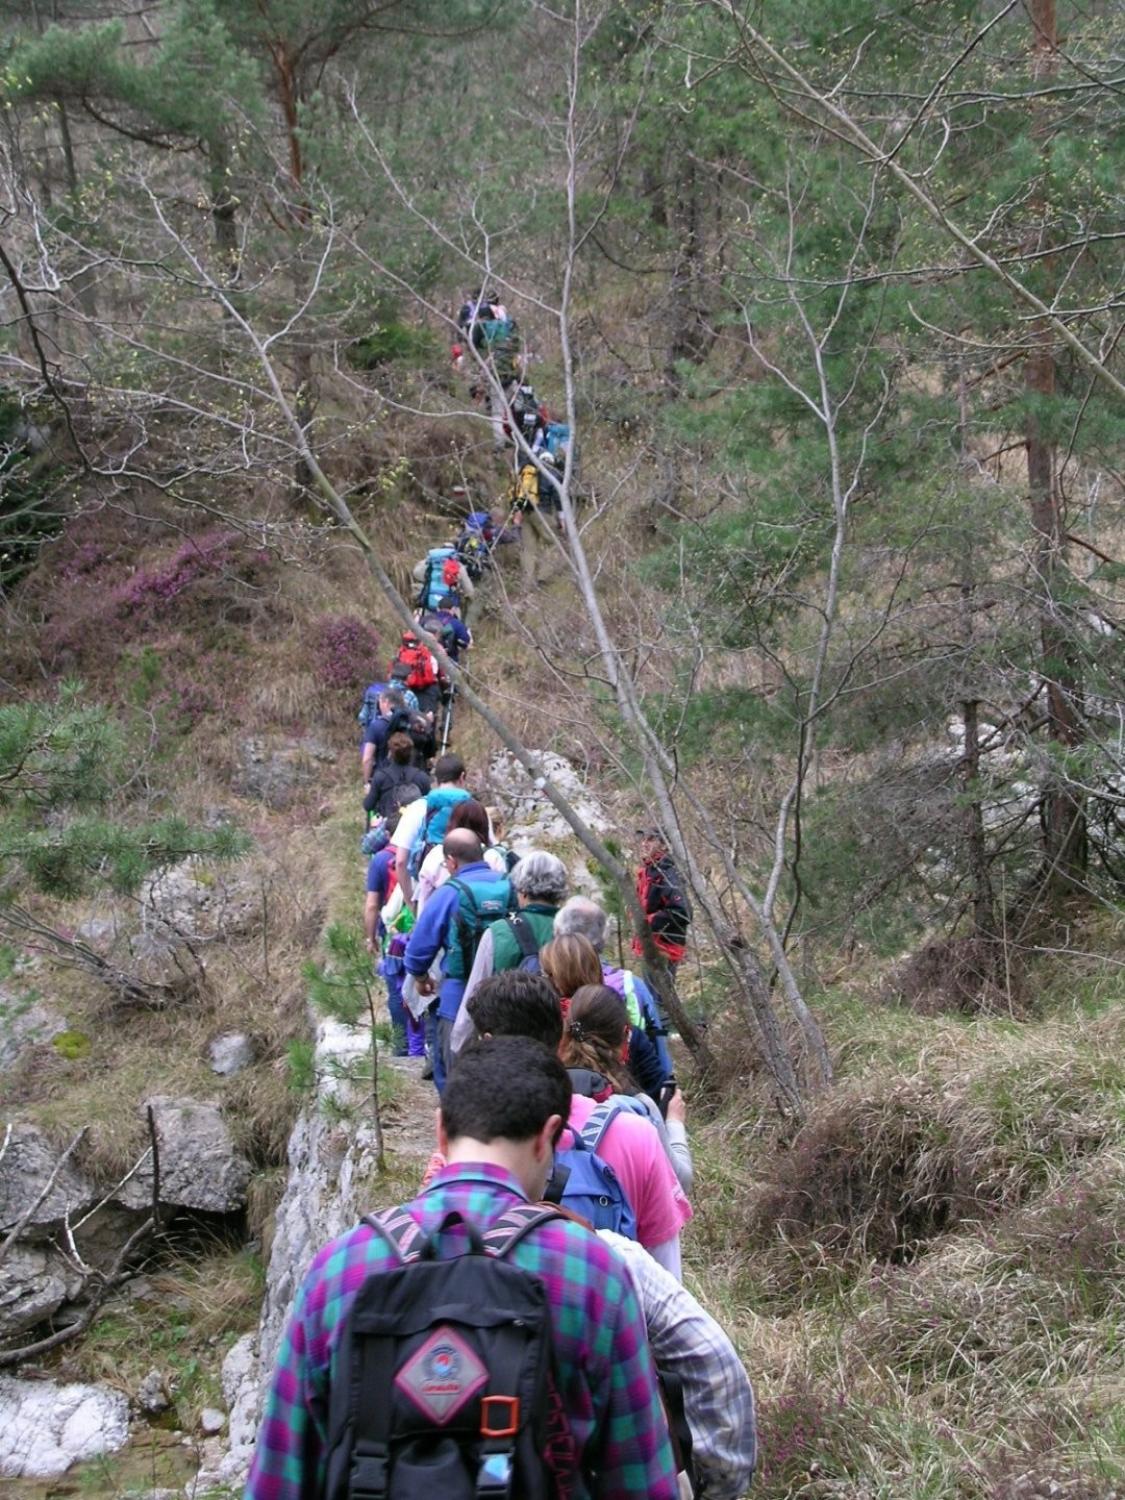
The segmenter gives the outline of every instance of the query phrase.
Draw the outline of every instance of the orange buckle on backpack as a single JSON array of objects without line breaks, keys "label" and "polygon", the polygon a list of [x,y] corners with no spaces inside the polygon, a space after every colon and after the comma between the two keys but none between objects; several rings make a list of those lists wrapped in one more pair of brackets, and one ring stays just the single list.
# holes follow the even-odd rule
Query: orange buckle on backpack
[{"label": "orange buckle on backpack", "polygon": [[[481,1406],[481,1423],[480,1434],[483,1438],[498,1439],[514,1437],[519,1430],[520,1414],[520,1403],[518,1397],[495,1395],[482,1397]],[[495,1420],[498,1424],[506,1415],[508,1426],[492,1425]]]}]

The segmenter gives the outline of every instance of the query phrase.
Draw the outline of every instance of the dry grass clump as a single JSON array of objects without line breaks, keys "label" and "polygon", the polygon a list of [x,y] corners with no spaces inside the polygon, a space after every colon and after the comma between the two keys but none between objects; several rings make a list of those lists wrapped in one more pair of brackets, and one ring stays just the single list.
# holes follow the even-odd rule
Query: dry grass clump
[{"label": "dry grass clump", "polygon": [[1029,1004],[1021,965],[1005,954],[1003,944],[983,937],[942,938],[929,942],[903,962],[888,980],[887,994],[922,1015],[934,1015],[949,1012],[965,1015],[1024,1015]]},{"label": "dry grass clump", "polygon": [[800,1289],[823,1268],[872,1260],[894,1264],[910,1262],[935,1239],[965,1221],[985,1218],[1017,1206],[1121,1135],[1125,1077],[1121,1050],[1066,1035],[1054,1027],[1033,1034],[965,1035],[957,1048],[932,1058],[924,1053],[914,1074],[890,1079],[875,1076],[824,1098],[788,1145],[778,1147],[764,1164],[764,1179],[748,1196],[744,1217],[746,1241],[760,1253],[759,1274],[782,1297]]}]

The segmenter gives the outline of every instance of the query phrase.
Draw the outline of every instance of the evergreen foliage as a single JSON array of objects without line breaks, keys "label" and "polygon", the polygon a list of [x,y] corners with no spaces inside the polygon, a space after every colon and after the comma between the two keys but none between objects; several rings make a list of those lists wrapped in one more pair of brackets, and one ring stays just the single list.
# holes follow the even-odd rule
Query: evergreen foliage
[{"label": "evergreen foliage", "polygon": [[123,895],[133,893],[148,875],[193,855],[218,860],[232,859],[247,849],[246,837],[233,828],[202,829],[175,815],[146,819],[132,816],[128,804],[129,783],[136,769],[135,746],[123,723],[102,705],[86,701],[81,683],[63,684],[54,702],[0,705],[0,861],[5,869],[2,898],[10,902],[26,887],[64,901],[103,887]]}]

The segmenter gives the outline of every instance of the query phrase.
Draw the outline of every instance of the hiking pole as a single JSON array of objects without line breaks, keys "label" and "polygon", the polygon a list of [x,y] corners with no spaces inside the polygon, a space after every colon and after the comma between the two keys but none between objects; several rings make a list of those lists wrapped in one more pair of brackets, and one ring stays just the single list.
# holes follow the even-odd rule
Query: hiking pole
[{"label": "hiking pole", "polygon": [[451,684],[449,696],[446,703],[446,711],[439,754],[445,755],[449,740],[451,729],[454,696],[456,691],[455,686]]}]

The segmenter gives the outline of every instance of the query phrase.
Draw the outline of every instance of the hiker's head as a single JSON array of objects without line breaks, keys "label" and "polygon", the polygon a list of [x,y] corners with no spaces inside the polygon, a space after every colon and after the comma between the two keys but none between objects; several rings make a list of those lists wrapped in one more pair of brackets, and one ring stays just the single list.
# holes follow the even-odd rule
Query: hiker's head
[{"label": "hiker's head", "polygon": [[447,864],[454,869],[479,862],[483,856],[483,849],[481,841],[469,828],[461,828],[447,833],[443,841],[443,851]]},{"label": "hiker's head", "polygon": [[453,785],[463,783],[466,773],[466,767],[460,756],[451,753],[440,756],[436,761],[433,768],[433,778],[436,785]]},{"label": "hiker's head", "polygon": [[422,793],[419,787],[413,783],[407,783],[395,787],[392,792],[392,800],[396,810],[400,810],[422,797]]},{"label": "hiker's head", "polygon": [[571,997],[584,986],[602,985],[603,979],[601,963],[593,946],[584,936],[572,935],[555,938],[540,950],[540,963],[542,971],[549,979],[562,998]]},{"label": "hiker's head", "polygon": [[396,713],[405,709],[405,699],[401,691],[393,687],[389,687],[380,694],[379,701],[380,714],[385,717],[391,717]]},{"label": "hiker's head", "polygon": [[517,969],[503,971],[484,980],[474,991],[467,1002],[467,1009],[479,1038],[516,1036],[533,1040],[555,1052],[563,1036],[563,1016],[559,997],[550,981],[544,975]]},{"label": "hiker's head", "polygon": [[661,858],[667,851],[667,846],[663,835],[659,829],[651,828],[636,829],[636,838],[643,859]]},{"label": "hiker's head", "polygon": [[635,1092],[635,1087],[629,1077],[626,1061],[631,1028],[624,1000],[611,989],[601,983],[583,986],[572,995],[559,1055],[568,1067],[583,1067],[602,1074],[622,1092]]},{"label": "hiker's head", "polygon": [[500,1037],[475,1045],[458,1055],[443,1092],[439,1112],[439,1146],[450,1163],[485,1160],[510,1170],[533,1203],[542,1198],[553,1167],[554,1149],[569,1116],[572,1088],[565,1069],[550,1049],[523,1037]]},{"label": "hiker's head", "polygon": [[488,812],[482,804],[473,798],[460,800],[452,809],[447,826],[448,834],[463,827],[475,834],[482,846],[486,846],[491,842]]},{"label": "hiker's head", "polygon": [[413,742],[408,734],[400,731],[389,736],[387,743],[388,759],[394,764],[401,766],[410,766],[413,757],[414,749]]},{"label": "hiker's head", "polygon": [[607,914],[597,903],[586,897],[574,895],[561,908],[554,919],[554,931],[556,938],[572,936],[584,937],[599,954],[603,950],[607,925]]},{"label": "hiker's head", "polygon": [[456,595],[447,593],[441,596],[438,602],[438,607],[443,611],[452,613],[457,611],[460,606],[460,601]]},{"label": "hiker's head", "polygon": [[567,896],[568,878],[566,867],[559,858],[544,851],[532,851],[521,859],[512,872],[512,883],[521,906],[535,903],[558,907]]}]

